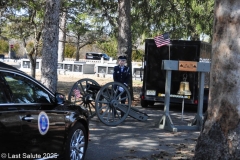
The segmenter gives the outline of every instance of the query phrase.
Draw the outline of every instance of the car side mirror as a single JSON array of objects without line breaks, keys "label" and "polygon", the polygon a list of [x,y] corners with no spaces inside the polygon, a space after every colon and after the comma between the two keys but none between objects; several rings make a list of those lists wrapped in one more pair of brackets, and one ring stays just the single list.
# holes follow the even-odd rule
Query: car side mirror
[{"label": "car side mirror", "polygon": [[64,95],[60,93],[56,93],[55,96],[55,102],[58,104],[64,104],[65,102],[65,96]]}]

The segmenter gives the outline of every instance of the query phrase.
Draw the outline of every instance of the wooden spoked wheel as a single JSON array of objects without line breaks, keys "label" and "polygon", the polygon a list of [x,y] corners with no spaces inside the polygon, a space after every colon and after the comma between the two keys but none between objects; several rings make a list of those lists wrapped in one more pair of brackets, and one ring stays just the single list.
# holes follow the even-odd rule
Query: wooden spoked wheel
[{"label": "wooden spoked wheel", "polygon": [[125,120],[129,113],[131,106],[131,97],[129,91],[126,86],[120,83],[116,82],[110,82],[101,87],[101,88],[97,94],[96,97],[95,101],[95,105],[96,113],[100,121],[105,124],[111,126],[115,126],[121,123]]},{"label": "wooden spoked wheel", "polygon": [[94,90],[90,89],[90,86],[95,86],[98,88],[100,88],[99,84],[95,81],[91,79],[85,78],[86,79],[82,79],[76,82],[75,83],[71,89],[68,96],[68,100],[72,103],[76,105],[81,105],[83,106],[89,110],[90,118],[91,118],[96,115],[95,110],[95,98],[98,91],[99,90]]}]

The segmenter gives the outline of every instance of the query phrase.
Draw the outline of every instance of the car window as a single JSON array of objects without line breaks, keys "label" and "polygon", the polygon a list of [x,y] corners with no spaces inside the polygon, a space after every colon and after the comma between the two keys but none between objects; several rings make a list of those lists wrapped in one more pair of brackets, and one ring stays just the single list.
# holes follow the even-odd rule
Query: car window
[{"label": "car window", "polygon": [[103,55],[106,59],[108,56],[107,54],[103,54]]},{"label": "car window", "polygon": [[1,87],[0,92],[0,103],[8,103],[10,102],[12,93],[8,85],[7,85],[5,80],[4,77],[1,76],[1,72],[0,74],[0,89]]},{"label": "car window", "polygon": [[96,53],[91,54],[96,57],[99,57],[100,55]]},{"label": "car window", "polygon": [[92,54],[91,53],[87,53],[88,56],[92,56]]},{"label": "car window", "polygon": [[2,89],[0,91],[0,103],[7,103],[7,100],[5,95]]},{"label": "car window", "polygon": [[51,103],[50,98],[47,92],[42,88],[32,81],[26,78],[19,75],[8,73],[4,73],[4,77],[9,86],[12,93],[12,99],[13,103]]}]

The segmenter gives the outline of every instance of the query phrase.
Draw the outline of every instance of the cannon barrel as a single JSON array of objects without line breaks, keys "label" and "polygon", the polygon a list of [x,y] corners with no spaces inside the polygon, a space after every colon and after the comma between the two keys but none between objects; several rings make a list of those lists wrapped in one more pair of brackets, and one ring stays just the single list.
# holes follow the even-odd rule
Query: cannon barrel
[{"label": "cannon barrel", "polygon": [[87,88],[86,86],[87,90],[95,91],[98,92],[101,88],[101,86],[91,84],[87,84]]}]

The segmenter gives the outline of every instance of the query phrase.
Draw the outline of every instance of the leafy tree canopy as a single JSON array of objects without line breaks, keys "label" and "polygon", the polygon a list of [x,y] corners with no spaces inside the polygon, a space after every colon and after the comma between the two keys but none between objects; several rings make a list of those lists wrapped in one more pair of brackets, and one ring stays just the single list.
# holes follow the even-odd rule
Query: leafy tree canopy
[{"label": "leafy tree canopy", "polygon": [[[171,0],[167,1],[147,0],[140,0],[136,1],[131,1],[131,24],[133,47],[136,48],[143,43],[145,38],[152,38],[165,32],[170,32],[170,39],[186,39],[195,40],[204,39],[210,43],[211,38],[206,39],[205,37],[212,37],[213,15],[213,11],[214,1],[198,0]],[[97,43],[108,54],[115,54],[114,47],[116,48],[114,39],[117,39],[118,23],[118,0],[88,0],[84,1],[80,0],[62,0],[61,11],[67,12],[67,30],[68,34],[76,38],[80,36],[81,43],[90,39],[92,43]],[[1,26],[0,38],[4,38],[8,39],[12,38],[21,39],[27,39],[34,36],[36,30],[41,31],[42,27],[44,14],[45,0],[9,0],[1,5],[1,19],[0,28]]]},{"label": "leafy tree canopy", "polygon": [[[171,32],[171,39],[184,39],[199,40],[203,34],[211,37],[212,33],[213,16],[213,12],[214,0],[207,1],[201,0],[172,0],[168,1],[148,0],[139,0],[137,1],[132,1],[131,16],[133,44],[139,39],[143,40],[146,38],[152,38],[157,35],[166,32]],[[117,21],[117,0],[107,0],[101,1],[93,0],[89,0],[89,3],[93,6],[92,13],[98,16],[100,21],[104,24],[109,24],[104,27],[111,28],[110,34],[116,35],[116,31],[118,26]]]}]

